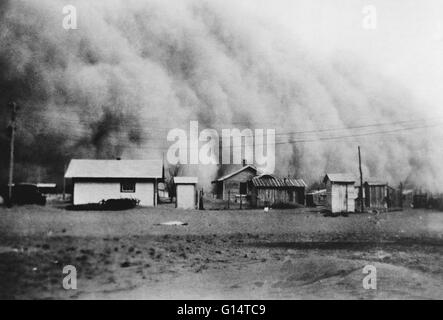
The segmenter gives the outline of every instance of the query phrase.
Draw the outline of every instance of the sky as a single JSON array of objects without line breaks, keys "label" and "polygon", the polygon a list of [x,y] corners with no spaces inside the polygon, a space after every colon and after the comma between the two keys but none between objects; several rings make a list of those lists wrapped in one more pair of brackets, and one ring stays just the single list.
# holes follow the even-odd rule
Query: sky
[{"label": "sky", "polygon": [[[245,1],[245,6],[249,5],[254,8],[256,13],[263,16],[270,15],[283,27],[289,29],[318,55],[326,54],[331,55],[341,52],[351,53],[368,64],[372,64],[379,70],[403,84],[428,105],[428,111],[432,114],[443,114],[443,43],[443,2],[436,0],[377,0],[369,1],[363,0],[278,0],[274,1],[260,0]],[[376,7],[377,21],[377,26],[375,30],[367,30],[362,27],[362,21],[365,15],[362,9],[369,5]]]}]

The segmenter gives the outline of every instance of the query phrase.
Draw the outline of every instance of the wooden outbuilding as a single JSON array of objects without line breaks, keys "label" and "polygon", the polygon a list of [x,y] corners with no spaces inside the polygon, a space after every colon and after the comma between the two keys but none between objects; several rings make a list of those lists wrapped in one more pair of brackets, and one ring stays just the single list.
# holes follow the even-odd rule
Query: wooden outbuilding
[{"label": "wooden outbuilding", "polygon": [[187,209],[195,209],[197,204],[197,192],[196,188],[198,181],[198,177],[174,177],[174,183],[176,191],[176,208]]},{"label": "wooden outbuilding", "polygon": [[305,205],[305,194],[306,184],[302,179],[282,178],[278,178],[270,174],[264,174],[252,178],[250,182],[251,196],[251,205],[254,207],[260,207],[271,206],[269,207],[292,205]]},{"label": "wooden outbuilding", "polygon": [[356,190],[354,185],[355,183],[355,177],[350,174],[340,174],[326,174],[323,181],[326,185],[326,208],[333,213],[350,212],[355,212],[355,206]]},{"label": "wooden outbuilding", "polygon": [[228,200],[228,197],[234,198],[238,196],[246,196],[249,192],[249,188],[248,183],[253,177],[257,175],[257,169],[252,165],[245,165],[239,169],[219,178],[211,183],[215,185],[215,191],[217,199]]},{"label": "wooden outbuilding", "polygon": [[381,209],[383,210],[388,208],[388,187],[387,183],[380,180],[372,179],[368,179],[364,184],[364,191],[365,207],[371,209]]}]

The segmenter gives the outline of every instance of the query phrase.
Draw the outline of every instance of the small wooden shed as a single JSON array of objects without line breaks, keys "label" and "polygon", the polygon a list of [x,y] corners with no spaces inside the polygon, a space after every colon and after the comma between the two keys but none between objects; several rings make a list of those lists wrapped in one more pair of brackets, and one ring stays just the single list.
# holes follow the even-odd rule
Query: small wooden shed
[{"label": "small wooden shed", "polygon": [[340,173],[338,174],[326,174],[323,181],[326,185],[326,205],[327,209],[333,213],[350,212],[355,212],[355,200],[356,196],[355,187],[355,177],[350,174],[344,174]]},{"label": "small wooden shed", "polygon": [[373,179],[369,179],[364,183],[365,205],[366,207],[372,209],[387,209],[388,190],[388,186],[386,182],[383,182],[379,180]]},{"label": "small wooden shed", "polygon": [[233,197],[247,195],[249,192],[248,187],[248,183],[253,177],[257,175],[257,170],[254,166],[250,165],[246,165],[226,175],[221,177],[214,181],[212,181],[212,184],[215,184],[215,192],[218,199],[228,200],[228,196]]},{"label": "small wooden shed", "polygon": [[251,203],[253,207],[275,206],[296,205],[296,204],[305,205],[305,194],[306,184],[302,179],[282,178],[278,178],[270,174],[262,174],[251,179],[250,183],[251,195]]},{"label": "small wooden shed", "polygon": [[176,208],[187,209],[195,209],[197,204],[197,195],[196,186],[198,182],[198,177],[174,177],[174,183],[176,191]]}]

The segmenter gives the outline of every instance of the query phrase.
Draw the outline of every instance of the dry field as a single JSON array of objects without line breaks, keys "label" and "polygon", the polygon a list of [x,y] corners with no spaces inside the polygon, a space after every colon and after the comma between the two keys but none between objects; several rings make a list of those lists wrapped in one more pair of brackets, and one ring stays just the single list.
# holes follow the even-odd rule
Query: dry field
[{"label": "dry field", "polygon": [[[421,210],[413,210],[379,214],[357,214],[346,217],[325,217],[317,211],[309,209],[275,210],[266,213],[260,210],[226,211],[183,211],[164,206],[116,212],[72,212],[53,206],[28,206],[10,209],[0,208],[0,299],[200,299],[332,299],[443,299],[443,213]],[[78,277],[77,290],[66,290],[62,288],[63,268],[66,264],[77,267]],[[377,268],[377,290],[363,289],[363,267],[370,264]],[[174,220],[186,222],[187,226],[166,226],[158,224]]]}]

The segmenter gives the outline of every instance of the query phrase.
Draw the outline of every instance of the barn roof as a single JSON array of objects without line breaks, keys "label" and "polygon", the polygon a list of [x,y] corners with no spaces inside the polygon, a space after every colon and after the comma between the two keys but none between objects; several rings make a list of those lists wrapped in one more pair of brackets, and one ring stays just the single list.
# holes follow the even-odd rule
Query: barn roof
[{"label": "barn roof", "polygon": [[197,184],[198,182],[198,177],[174,177],[173,179],[175,184]]},{"label": "barn roof", "polygon": [[162,178],[162,173],[163,165],[162,160],[100,160],[78,159],[71,160],[65,175],[65,178]]},{"label": "barn roof", "polygon": [[246,165],[248,166],[244,166],[237,170],[219,178],[214,181],[213,182],[223,181],[232,177],[248,169],[250,169],[256,172],[257,172],[257,168],[252,165]]},{"label": "barn roof", "polygon": [[325,182],[328,180],[332,182],[353,183],[357,180],[355,178],[352,174],[340,173],[333,173],[331,174],[327,173],[324,179],[324,183]]},{"label": "barn roof", "polygon": [[301,179],[283,178],[278,178],[272,175],[268,174],[262,174],[264,175],[257,176],[252,179],[252,182],[255,187],[260,188],[286,188],[305,187],[307,186],[305,182]]}]

